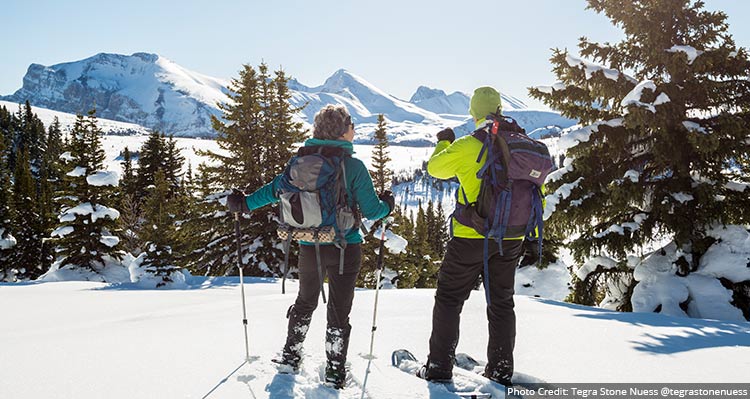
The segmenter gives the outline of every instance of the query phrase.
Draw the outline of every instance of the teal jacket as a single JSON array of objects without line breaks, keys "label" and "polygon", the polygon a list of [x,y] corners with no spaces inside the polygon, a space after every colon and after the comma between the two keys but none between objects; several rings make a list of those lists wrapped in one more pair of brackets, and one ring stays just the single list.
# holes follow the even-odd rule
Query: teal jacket
[{"label": "teal jacket", "polygon": [[[353,157],[345,157],[345,176],[347,184],[347,194],[350,208],[358,207],[363,216],[370,220],[376,220],[386,216],[389,212],[388,204],[380,200],[376,193],[368,170],[362,161]],[[247,206],[251,211],[279,201],[278,183],[281,177],[281,175],[275,177],[272,181],[246,197]],[[312,138],[306,141],[304,146],[329,146],[342,147],[349,155],[353,155],[354,151],[352,143],[342,140],[324,140]],[[362,238],[359,229],[352,229],[346,236],[347,243],[351,244],[362,243]],[[300,242],[305,245],[312,245],[312,243]]]}]

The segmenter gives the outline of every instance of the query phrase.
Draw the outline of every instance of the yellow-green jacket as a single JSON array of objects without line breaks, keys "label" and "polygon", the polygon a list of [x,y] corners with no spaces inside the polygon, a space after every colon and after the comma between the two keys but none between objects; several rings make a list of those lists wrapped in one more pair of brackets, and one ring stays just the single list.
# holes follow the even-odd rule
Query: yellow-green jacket
[{"label": "yellow-green jacket", "polygon": [[[465,204],[464,196],[460,193],[463,189],[470,204],[475,202],[479,194],[481,182],[476,176],[486,160],[486,154],[482,157],[481,162],[476,162],[483,143],[469,134],[456,140],[451,144],[448,140],[439,141],[433,153],[428,162],[427,170],[430,175],[439,179],[449,179],[457,176],[460,185],[458,189],[457,202]],[[471,227],[463,225],[452,217],[452,229],[454,237],[464,238],[483,239],[484,237]],[[522,240],[523,236],[517,237],[505,237],[504,240]],[[486,122],[482,120],[476,123],[477,127],[483,126]]]}]

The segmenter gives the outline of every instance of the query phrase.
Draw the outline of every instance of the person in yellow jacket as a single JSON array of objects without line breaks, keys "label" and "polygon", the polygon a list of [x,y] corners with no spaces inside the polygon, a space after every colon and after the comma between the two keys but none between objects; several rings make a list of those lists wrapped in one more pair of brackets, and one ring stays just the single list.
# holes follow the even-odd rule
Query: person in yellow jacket
[{"label": "person in yellow jacket", "polygon": [[[485,377],[509,387],[513,373],[513,353],[516,333],[513,295],[515,270],[522,252],[523,232],[507,234],[502,243],[502,256],[497,245],[490,245],[487,254],[484,249],[485,237],[472,228],[452,217],[452,237],[449,241],[439,274],[434,306],[428,360],[424,367],[418,371],[418,376],[431,381],[448,381],[452,379],[452,369],[459,337],[460,312],[478,278],[483,272],[484,256],[488,256],[489,268],[488,289],[492,299],[487,306],[489,337],[487,349],[487,365],[484,372]],[[460,185],[457,198],[459,205],[475,202],[480,190],[481,181],[476,174],[484,164],[486,157],[477,162],[483,143],[471,135],[456,139],[452,129],[445,129],[437,134],[438,143],[427,165],[428,173],[438,179],[457,178]],[[490,87],[481,87],[475,90],[470,102],[470,112],[478,129],[486,125],[486,116],[501,111],[501,99],[498,91]]]}]

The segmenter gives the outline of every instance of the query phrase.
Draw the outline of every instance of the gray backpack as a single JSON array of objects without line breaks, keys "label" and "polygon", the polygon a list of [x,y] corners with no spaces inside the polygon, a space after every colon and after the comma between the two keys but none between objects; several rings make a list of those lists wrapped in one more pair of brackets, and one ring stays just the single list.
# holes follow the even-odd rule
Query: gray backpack
[{"label": "gray backpack", "polygon": [[325,303],[325,295],[322,290],[323,280],[320,256],[320,243],[332,243],[340,249],[340,262],[339,273],[343,274],[344,251],[346,247],[346,236],[351,230],[359,227],[360,221],[358,212],[349,206],[345,173],[345,158],[350,156],[343,148],[330,146],[300,147],[297,154],[290,159],[278,185],[278,192],[280,200],[278,236],[284,241],[285,258],[283,271],[282,292],[285,292],[285,280],[288,273],[288,260],[291,241],[296,240],[314,243],[323,300]]}]

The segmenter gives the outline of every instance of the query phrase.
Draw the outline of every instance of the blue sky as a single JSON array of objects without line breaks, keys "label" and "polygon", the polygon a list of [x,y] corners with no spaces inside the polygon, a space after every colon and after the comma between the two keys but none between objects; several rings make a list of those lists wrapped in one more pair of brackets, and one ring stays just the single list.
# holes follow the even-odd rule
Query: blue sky
[{"label": "blue sky", "polygon": [[[195,71],[222,78],[234,77],[243,63],[257,64],[264,60],[273,68],[283,67],[290,75],[309,86],[319,85],[340,67],[363,77],[386,92],[407,100],[419,85],[469,92],[478,86],[489,84],[511,95],[527,99],[526,87],[553,82],[549,60],[552,47],[575,48],[579,36],[599,41],[616,41],[622,35],[604,16],[585,9],[586,0],[529,0],[423,1],[393,0],[367,1],[298,0],[276,1],[229,0],[207,1],[167,1],[151,0],[107,1],[69,0],[64,2],[43,0],[11,0],[1,6],[3,13],[0,35],[4,40],[0,70],[0,95],[10,94],[21,86],[23,76],[31,63],[49,65],[82,59],[100,52],[131,54],[140,51],[157,53]],[[707,9],[724,11],[729,15],[730,31],[739,45],[750,48],[750,0],[706,0]]]}]

